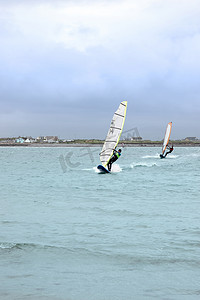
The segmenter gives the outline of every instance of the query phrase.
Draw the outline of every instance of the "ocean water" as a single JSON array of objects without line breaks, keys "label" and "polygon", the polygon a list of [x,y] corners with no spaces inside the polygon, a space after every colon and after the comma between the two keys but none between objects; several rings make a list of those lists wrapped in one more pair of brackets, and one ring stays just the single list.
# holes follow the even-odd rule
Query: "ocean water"
[{"label": "ocean water", "polygon": [[0,153],[0,300],[46,299],[51,300],[95,300],[186,299],[200,299],[200,148],[177,148],[165,159],[159,159],[160,148],[124,148],[121,158],[116,163],[113,174],[98,174],[95,166],[99,165],[99,156],[100,148],[43,148],[1,147]]}]

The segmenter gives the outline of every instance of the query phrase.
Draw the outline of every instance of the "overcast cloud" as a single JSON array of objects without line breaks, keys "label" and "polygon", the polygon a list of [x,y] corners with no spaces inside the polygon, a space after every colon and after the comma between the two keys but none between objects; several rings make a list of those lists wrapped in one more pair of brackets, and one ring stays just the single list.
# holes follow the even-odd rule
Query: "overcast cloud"
[{"label": "overcast cloud", "polygon": [[104,138],[106,134],[113,114],[121,101],[128,100],[127,119],[125,125],[126,130],[137,126],[142,138],[162,139],[166,125],[169,121],[173,121],[172,138],[183,138],[187,136],[195,136],[200,137],[200,123],[199,119],[200,109],[200,87],[199,83],[200,73],[200,8],[198,0],[162,0],[86,1],[53,1],[49,0],[25,1],[0,0],[0,136],[32,135],[33,136],[53,134],[68,138],[78,137],[99,138]]}]

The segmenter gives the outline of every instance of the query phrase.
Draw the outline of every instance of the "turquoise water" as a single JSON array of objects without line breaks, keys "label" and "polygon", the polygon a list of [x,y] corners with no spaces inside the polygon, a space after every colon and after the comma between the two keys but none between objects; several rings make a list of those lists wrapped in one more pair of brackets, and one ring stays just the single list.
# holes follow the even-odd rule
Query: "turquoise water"
[{"label": "turquoise water", "polygon": [[199,219],[200,203],[200,148],[176,148],[173,153],[163,160],[159,159],[160,148],[124,148],[122,157],[120,158],[113,174],[97,174],[95,168],[99,163],[99,148],[8,148],[0,148],[0,188],[1,194],[0,227],[0,299],[9,299],[87,300],[176,299],[200,299],[200,223]]}]

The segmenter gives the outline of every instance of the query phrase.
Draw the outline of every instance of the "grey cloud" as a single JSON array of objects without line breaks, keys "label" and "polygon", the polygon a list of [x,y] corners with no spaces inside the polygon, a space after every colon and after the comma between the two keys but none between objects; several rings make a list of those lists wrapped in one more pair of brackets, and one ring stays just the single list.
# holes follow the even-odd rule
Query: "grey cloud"
[{"label": "grey cloud", "polygon": [[[73,49],[66,49],[63,44],[56,44],[40,41],[33,37],[27,40],[22,34],[13,27],[8,15],[3,21],[0,34],[2,46],[0,52],[0,102],[1,128],[5,128],[5,133],[11,134],[12,130],[17,134],[35,135],[44,134],[59,134],[65,137],[99,137],[103,138],[106,134],[112,115],[122,100],[128,100],[128,108],[126,124],[127,129],[137,127],[144,138],[161,138],[167,122],[174,121],[173,133],[176,138],[185,135],[198,135],[200,130],[199,117],[200,110],[199,103],[200,88],[198,80],[200,73],[198,66],[190,63],[190,55],[194,56],[198,65],[198,53],[187,54],[192,41],[188,39],[188,34],[183,31],[181,36],[180,27],[171,37],[171,32],[163,32],[163,36],[154,45],[151,37],[142,36],[142,42],[133,40],[132,45],[128,40],[124,46],[118,49],[110,49],[103,45],[99,47],[90,47],[83,53]],[[91,29],[83,26],[77,29],[81,35],[90,33]],[[5,0],[0,2],[10,4],[15,2]],[[192,49],[198,49],[198,40]],[[45,1],[42,3],[53,3],[53,1]],[[80,1],[76,3],[85,3],[89,1]],[[188,65],[183,65],[188,58]],[[17,2],[23,4],[25,0]],[[57,3],[66,3],[66,1],[61,1]],[[177,34],[179,38],[174,38]]]}]

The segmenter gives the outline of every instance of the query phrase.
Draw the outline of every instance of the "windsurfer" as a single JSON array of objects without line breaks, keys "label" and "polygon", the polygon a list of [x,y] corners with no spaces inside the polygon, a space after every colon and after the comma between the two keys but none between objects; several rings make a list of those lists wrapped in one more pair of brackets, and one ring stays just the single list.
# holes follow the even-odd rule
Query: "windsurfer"
[{"label": "windsurfer", "polygon": [[114,162],[121,156],[121,149],[118,150],[118,151],[114,149],[113,154],[109,161],[107,165],[108,166],[108,170],[111,171],[111,167]]},{"label": "windsurfer", "polygon": [[173,151],[173,144],[171,147],[167,146],[167,149],[170,151],[166,152],[165,157],[170,153]]},{"label": "windsurfer", "polygon": [[167,144],[167,147],[166,147],[169,151],[164,154],[160,154],[160,158],[166,158],[167,155],[173,151],[173,144],[170,148]]}]

